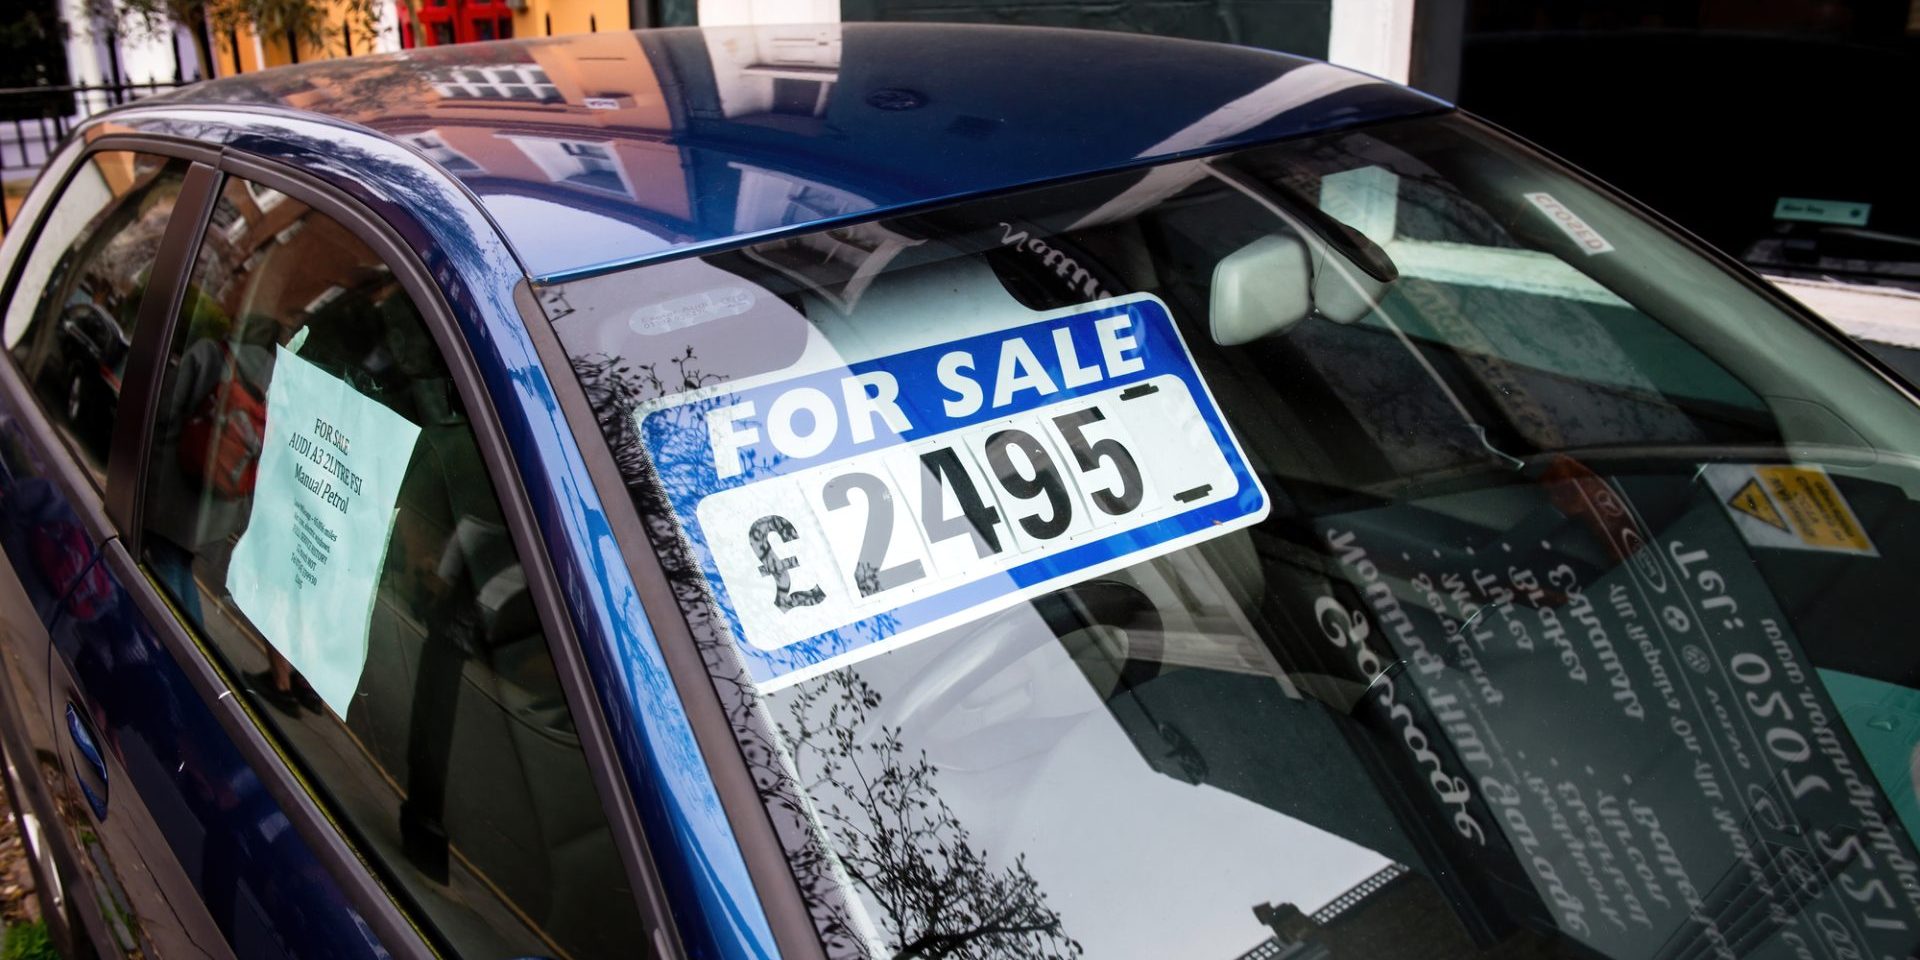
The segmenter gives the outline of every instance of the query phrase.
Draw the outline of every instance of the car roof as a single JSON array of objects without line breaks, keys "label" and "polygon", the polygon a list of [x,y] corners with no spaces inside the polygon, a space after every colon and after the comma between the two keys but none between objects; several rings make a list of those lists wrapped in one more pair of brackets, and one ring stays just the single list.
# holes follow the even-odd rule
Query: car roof
[{"label": "car roof", "polygon": [[1130,34],[1020,27],[900,24],[895,23],[662,29],[443,46],[301,65],[210,81],[142,103],[261,105],[350,121],[410,145],[476,194],[528,270],[537,278],[554,280],[928,204],[1386,119],[1447,110],[1443,102],[1382,80],[1302,58],[1254,49]]}]

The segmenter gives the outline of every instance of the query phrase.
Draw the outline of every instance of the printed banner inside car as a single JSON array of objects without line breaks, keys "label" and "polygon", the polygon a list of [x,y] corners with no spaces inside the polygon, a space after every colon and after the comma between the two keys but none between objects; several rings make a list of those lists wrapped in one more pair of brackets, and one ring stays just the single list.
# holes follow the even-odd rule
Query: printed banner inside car
[{"label": "printed banner inside car", "polygon": [[[1742,485],[1642,474],[1548,491],[1548,484],[1501,487],[1326,517],[1317,529],[1342,584],[1313,608],[1327,655],[1373,681],[1352,712],[1388,742],[1394,776],[1423,811],[1436,846],[1480,887],[1459,892],[1487,912],[1562,931],[1613,957],[1905,957],[1920,931],[1920,858],[1887,793],[1913,794],[1911,781],[1878,779],[1753,555],[1755,545],[1734,520],[1752,507],[1725,503]],[[1836,513],[1846,508],[1838,487],[1821,472]],[[1473,525],[1470,518],[1497,516],[1499,524]]]}]

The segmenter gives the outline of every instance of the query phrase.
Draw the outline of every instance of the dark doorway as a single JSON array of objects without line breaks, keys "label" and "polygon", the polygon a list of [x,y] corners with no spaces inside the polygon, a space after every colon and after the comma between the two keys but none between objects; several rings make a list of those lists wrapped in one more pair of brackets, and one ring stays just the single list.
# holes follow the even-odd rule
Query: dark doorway
[{"label": "dark doorway", "polygon": [[[64,87],[70,83],[64,43],[64,26],[59,18],[56,0],[14,0],[15,11],[0,19],[0,88],[11,89],[49,86]],[[74,111],[71,93],[37,93],[0,96],[0,120],[37,119],[43,117],[64,116]]]},{"label": "dark doorway", "polygon": [[1920,4],[1899,0],[1633,0],[1572,4],[1538,0],[1474,0],[1468,11],[1458,102],[1608,180],[1763,272],[1920,287],[1920,206],[1908,134],[1920,82]]}]

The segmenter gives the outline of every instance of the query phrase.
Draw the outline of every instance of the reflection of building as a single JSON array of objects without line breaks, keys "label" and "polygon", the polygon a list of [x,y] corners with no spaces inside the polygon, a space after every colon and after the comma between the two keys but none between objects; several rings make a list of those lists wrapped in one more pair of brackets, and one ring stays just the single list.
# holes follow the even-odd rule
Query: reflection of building
[{"label": "reflection of building", "polygon": [[648,0],[374,0],[372,7],[377,17],[372,36],[367,35],[349,0],[321,0],[327,24],[321,41],[258,34],[244,26],[212,35],[214,64],[217,75],[224,76],[278,66],[382,52],[515,38],[588,33],[620,33],[652,23]]},{"label": "reflection of building", "polygon": [[1328,947],[1317,940],[1318,927],[1313,919],[1306,916],[1292,903],[1256,905],[1253,912],[1259,921],[1274,930],[1274,934],[1267,940],[1241,956],[1240,960],[1326,960],[1330,955]]},{"label": "reflection of building", "polygon": [[[406,59],[369,62],[362,73],[342,68],[315,72],[285,97],[291,105],[334,112],[377,125],[459,176],[501,216],[581,216],[588,209],[665,241],[714,231],[753,232],[871,208],[872,200],[844,186],[789,174],[761,162],[743,162],[736,151],[703,151],[674,144],[710,118],[731,130],[763,131],[767,139],[823,137],[827,110],[840,76],[840,30],[829,25],[652,38],[622,31],[512,49],[455,47]],[[397,73],[409,79],[415,96],[356,99],[358,87],[373,89]],[[726,207],[695,208],[694,197],[734,197]],[[685,100],[670,104],[663,90],[671,83]]]},{"label": "reflection of building", "polygon": [[766,125],[793,126],[796,121],[775,118],[800,118],[798,125],[809,130],[826,112],[827,98],[837,80],[842,54],[841,34],[832,28],[793,26],[746,33],[718,31],[705,35],[709,58],[715,66],[716,91],[722,114],[728,118],[751,117]]},{"label": "reflection of building", "polygon": [[1542,934],[1521,929],[1507,932],[1490,945],[1476,946],[1456,914],[1429,879],[1395,863],[1374,874],[1308,916],[1291,904],[1260,904],[1254,908],[1255,917],[1273,930],[1273,935],[1237,960],[1512,960],[1568,955]]},{"label": "reflection of building", "polygon": [[1480,956],[1456,918],[1430,882],[1395,863],[1374,874],[1308,916],[1292,904],[1255,906],[1255,917],[1274,931],[1269,939],[1241,956],[1239,960],[1444,960]]}]

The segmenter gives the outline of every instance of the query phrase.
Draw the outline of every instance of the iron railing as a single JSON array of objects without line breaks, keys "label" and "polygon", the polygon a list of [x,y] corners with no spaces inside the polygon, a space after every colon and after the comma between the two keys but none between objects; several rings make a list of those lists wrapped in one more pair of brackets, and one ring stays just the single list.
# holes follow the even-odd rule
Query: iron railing
[{"label": "iron railing", "polygon": [[[96,113],[153,94],[186,85],[176,79],[139,82],[0,88],[0,181],[21,189],[33,174],[62,143],[75,124]],[[11,226],[13,211],[11,203],[0,199],[0,234]]]}]

